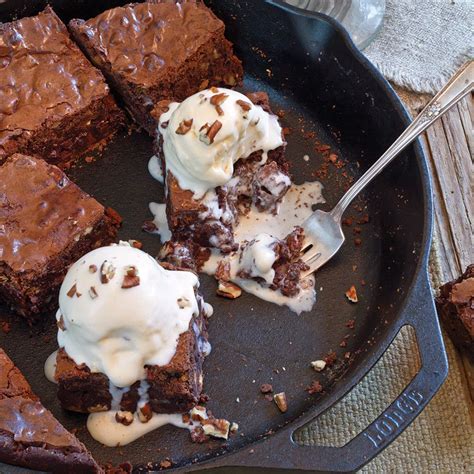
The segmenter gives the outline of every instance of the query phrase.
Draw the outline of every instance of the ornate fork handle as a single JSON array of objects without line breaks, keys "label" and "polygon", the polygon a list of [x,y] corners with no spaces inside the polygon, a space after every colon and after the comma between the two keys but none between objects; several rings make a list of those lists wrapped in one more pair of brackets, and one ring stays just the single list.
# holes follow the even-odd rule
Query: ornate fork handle
[{"label": "ornate fork handle", "polygon": [[336,221],[340,221],[345,210],[351,202],[370,181],[376,176],[405,148],[413,141],[435,121],[446,112],[466,95],[474,89],[474,61],[470,61],[451,78],[451,79],[436,95],[416,118],[400,136],[389,148],[364,174],[347,192],[341,199],[331,212],[331,214]]}]

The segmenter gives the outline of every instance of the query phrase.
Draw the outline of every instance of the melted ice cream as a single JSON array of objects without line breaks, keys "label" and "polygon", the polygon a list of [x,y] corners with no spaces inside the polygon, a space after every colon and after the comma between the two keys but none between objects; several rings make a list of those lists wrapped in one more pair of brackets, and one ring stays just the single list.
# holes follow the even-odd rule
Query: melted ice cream
[{"label": "melted ice cream", "polygon": [[[239,223],[234,230],[235,241],[241,244],[245,241],[251,241],[259,234],[267,234],[278,239],[283,239],[293,231],[295,227],[301,225],[311,214],[313,205],[324,202],[321,182],[307,182],[300,185],[293,185],[283,199],[277,215],[258,211],[254,206],[247,215],[240,217]],[[236,277],[239,267],[237,254],[230,257],[232,280],[244,290],[262,299],[279,305],[286,306],[298,314],[305,311],[310,311],[314,304],[316,297],[313,274],[301,281],[301,292],[295,297],[289,297],[261,285],[255,281]],[[151,203],[150,209],[154,215],[154,221],[162,242],[170,239],[171,235],[166,219],[165,204],[159,204]],[[218,263],[224,257],[219,250],[212,249],[211,256],[204,266],[203,271],[211,275],[215,273]],[[272,255],[267,255],[262,258],[271,260]]]},{"label": "melted ice cream", "polygon": [[93,413],[88,416],[87,423],[88,430],[93,438],[106,446],[111,447],[123,446],[132,442],[150,432],[164,425],[169,424],[182,428],[186,428],[190,430],[194,427],[183,422],[181,414],[158,414],[154,413],[151,419],[146,423],[142,423],[135,412],[133,416],[133,422],[128,426],[118,423],[115,418],[117,411],[111,410],[106,412]]}]

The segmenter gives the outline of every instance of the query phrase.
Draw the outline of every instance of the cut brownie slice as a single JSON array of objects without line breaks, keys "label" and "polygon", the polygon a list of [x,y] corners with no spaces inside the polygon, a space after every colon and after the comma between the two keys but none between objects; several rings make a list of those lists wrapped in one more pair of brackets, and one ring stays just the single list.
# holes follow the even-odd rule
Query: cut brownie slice
[{"label": "cut brownie slice", "polygon": [[112,209],[107,209],[69,180],[59,168],[42,160],[18,154],[8,159],[0,168],[0,298],[21,315],[28,317],[47,311],[56,306],[59,287],[69,265],[82,255],[94,248],[114,242],[121,218]]},{"label": "cut brownie slice", "polygon": [[224,36],[225,25],[200,1],[157,1],[131,4],[109,10],[90,20],[73,20],[68,24],[73,36],[89,57],[103,72],[122,98],[133,118],[153,136],[156,131],[156,123],[150,113],[156,103],[162,99],[183,100],[194,93],[211,85],[222,85],[235,86],[242,82],[243,73],[241,62],[234,56],[231,43]]},{"label": "cut brownie slice", "polygon": [[[225,184],[207,192],[202,199],[197,199],[191,190],[181,188],[175,176],[167,168],[166,158],[163,149],[163,136],[161,133],[155,140],[155,154],[160,158],[164,175],[166,179],[166,213],[173,240],[182,242],[192,240],[204,247],[215,247],[225,252],[236,251],[239,245],[234,240],[233,229],[238,223],[240,215],[248,213],[253,203],[259,211],[276,213],[279,204],[291,185],[288,163],[285,157],[286,142],[274,149],[267,152],[265,161],[262,150],[257,150],[249,156],[236,162],[232,178]],[[246,94],[255,106],[260,106],[266,112],[272,115],[267,94],[262,92]],[[154,116],[158,118],[168,110],[169,102],[162,102],[153,111]]]},{"label": "cut brownie slice", "polygon": [[[185,413],[197,404],[201,394],[203,382],[202,368],[203,360],[208,351],[207,334],[207,324],[208,308],[200,295],[196,293],[199,313],[193,316],[189,324],[189,329],[179,336],[176,352],[168,364],[161,366],[146,366],[147,399],[152,411],[156,413]],[[62,406],[66,409],[78,412],[90,413],[117,409],[133,413],[137,410],[140,394],[140,386],[143,382],[138,381],[126,390],[117,392],[106,375],[98,372],[91,372],[85,364],[78,365],[70,358],[65,350],[62,348],[58,350],[55,377],[58,383],[58,397]],[[163,267],[169,270],[178,270],[175,266],[163,263]],[[117,401],[117,393],[121,393]]]},{"label": "cut brownie slice", "polygon": [[465,351],[474,362],[474,264],[470,264],[467,268],[463,275],[456,280],[447,283],[440,288],[440,295],[436,299],[438,313],[448,333],[456,346],[461,350]]},{"label": "cut brownie slice", "polygon": [[86,448],[77,438],[65,429],[41,403],[19,370],[1,348],[0,350],[0,461],[33,469],[56,473],[72,472],[77,473],[96,473],[103,472]]},{"label": "cut brownie slice", "polygon": [[[282,295],[290,298],[299,295],[304,274],[309,268],[301,259],[301,251],[304,240],[304,231],[301,227],[297,227],[286,238],[281,240],[273,237],[268,234],[259,234],[252,241],[242,243],[239,251],[231,254],[218,262],[215,277],[220,284],[224,283],[222,290],[218,290],[218,294],[234,299],[235,295],[230,292],[226,294],[225,283],[241,280],[254,280],[274,291],[280,291]],[[209,256],[208,249],[204,249],[190,240],[178,242],[169,240],[162,247],[158,257],[163,262],[168,262],[176,266],[196,271],[200,269]],[[265,264],[268,268],[263,269],[257,263],[262,252],[266,253]],[[271,258],[271,265],[268,263]]]},{"label": "cut brownie slice", "polygon": [[0,163],[8,156],[17,153],[41,156],[49,162],[63,167],[78,156],[108,140],[124,122],[125,116],[117,106],[101,73],[91,65],[77,46],[71,41],[67,28],[48,6],[44,11],[35,16],[0,25],[0,42],[2,50],[0,57]]}]

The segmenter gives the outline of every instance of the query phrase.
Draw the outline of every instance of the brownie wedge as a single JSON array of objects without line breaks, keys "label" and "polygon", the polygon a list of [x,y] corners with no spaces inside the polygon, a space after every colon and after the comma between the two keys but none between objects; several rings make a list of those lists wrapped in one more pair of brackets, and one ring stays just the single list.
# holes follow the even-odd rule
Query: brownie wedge
[{"label": "brownie wedge", "polygon": [[[207,313],[206,306],[202,298],[197,294],[199,313],[193,316],[189,324],[189,329],[179,336],[176,352],[169,363],[163,366],[146,366],[146,381],[149,408],[155,413],[186,413],[197,404],[201,394],[203,383],[202,364],[208,349],[207,336]],[[70,358],[64,348],[60,348],[57,355],[55,377],[58,383],[58,397],[63,408],[76,412],[89,413],[118,409],[122,411],[133,413],[139,409],[138,404],[140,397],[139,391],[142,381],[136,382],[121,394],[121,398],[114,400],[111,392],[112,388],[109,378],[103,373],[90,371],[84,364],[78,365]],[[162,266],[169,270],[177,270],[174,266],[163,263]]]},{"label": "brownie wedge", "polygon": [[453,342],[460,350],[465,352],[474,363],[474,264],[470,264],[466,269],[464,273],[457,279],[447,283],[440,287],[440,293],[436,300],[436,304],[439,316],[445,328]]},{"label": "brownie wedge", "polygon": [[8,23],[0,23],[0,163],[13,153],[20,153],[39,156],[64,168],[72,161],[86,152],[107,142],[125,122],[125,115],[117,106],[101,72],[91,64],[70,37],[66,27],[49,6],[35,17],[29,17]]},{"label": "brownie wedge", "polygon": [[225,85],[233,87],[241,83],[243,75],[242,64],[233,53],[232,45],[224,36],[225,25],[200,1],[155,1],[133,3],[109,10],[87,21],[76,19],[69,22],[69,28],[74,38],[96,66],[100,68],[123,101],[135,121],[152,135],[156,133],[156,123],[150,113],[156,103],[163,99],[183,100],[199,90],[210,86]]},{"label": "brownie wedge", "polygon": [[58,473],[72,472],[77,473],[102,473],[103,471],[95,461],[87,449],[74,435],[67,431],[41,403],[20,371],[2,349],[0,349],[0,461],[11,464],[37,470]]},{"label": "brownie wedge", "polygon": [[21,315],[30,318],[56,307],[59,287],[69,265],[93,248],[109,244],[115,240],[121,219],[115,211],[107,209],[69,180],[67,176],[57,167],[37,158],[16,154],[9,158],[0,168],[0,299]]},{"label": "brownie wedge", "polygon": [[[277,148],[268,152],[266,161],[262,160],[263,152],[259,149],[246,158],[238,160],[235,164],[232,179],[227,183],[218,187],[200,199],[196,199],[191,190],[181,188],[177,178],[167,168],[166,159],[163,147],[163,137],[161,133],[155,138],[154,152],[160,160],[166,184],[166,211],[168,224],[172,234],[172,240],[180,242],[193,241],[202,247],[213,247],[227,253],[237,250],[238,246],[234,240],[234,229],[241,215],[245,215],[254,204],[259,211],[275,213],[279,204],[291,185],[289,164],[285,156],[286,144],[282,132],[283,144]],[[246,94],[255,106],[259,106],[267,113],[274,115],[270,107],[268,96],[264,91]],[[155,106],[153,114],[157,119],[168,110],[168,103],[163,101]]]}]

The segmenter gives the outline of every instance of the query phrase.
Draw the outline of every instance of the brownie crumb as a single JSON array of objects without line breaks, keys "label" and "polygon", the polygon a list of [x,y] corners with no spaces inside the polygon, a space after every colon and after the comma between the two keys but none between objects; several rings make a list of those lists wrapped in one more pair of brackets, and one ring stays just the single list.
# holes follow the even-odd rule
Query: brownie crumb
[{"label": "brownie crumb", "polygon": [[166,459],[161,461],[160,464],[160,468],[163,469],[170,469],[168,468],[172,467],[172,463],[170,459],[166,458]]},{"label": "brownie crumb", "polygon": [[202,393],[201,393],[198,404],[204,404],[208,402],[210,398],[208,394]]},{"label": "brownie crumb", "polygon": [[324,358],[324,362],[325,361],[327,366],[332,366],[335,362],[337,360],[337,356],[335,352],[334,351],[330,351]]},{"label": "brownie crumb", "polygon": [[351,319],[347,321],[346,326],[346,327],[350,329],[354,329],[355,325],[355,320],[353,319]]},{"label": "brownie crumb", "polygon": [[323,391],[323,388],[319,381],[315,380],[305,389],[309,394],[313,394],[320,393]]},{"label": "brownie crumb", "polygon": [[156,232],[158,229],[154,222],[150,220],[148,220],[143,223],[142,228],[143,231],[150,233]]},{"label": "brownie crumb", "polygon": [[3,333],[6,334],[10,333],[11,329],[11,324],[9,322],[5,322],[5,321],[1,323],[1,328]]}]

